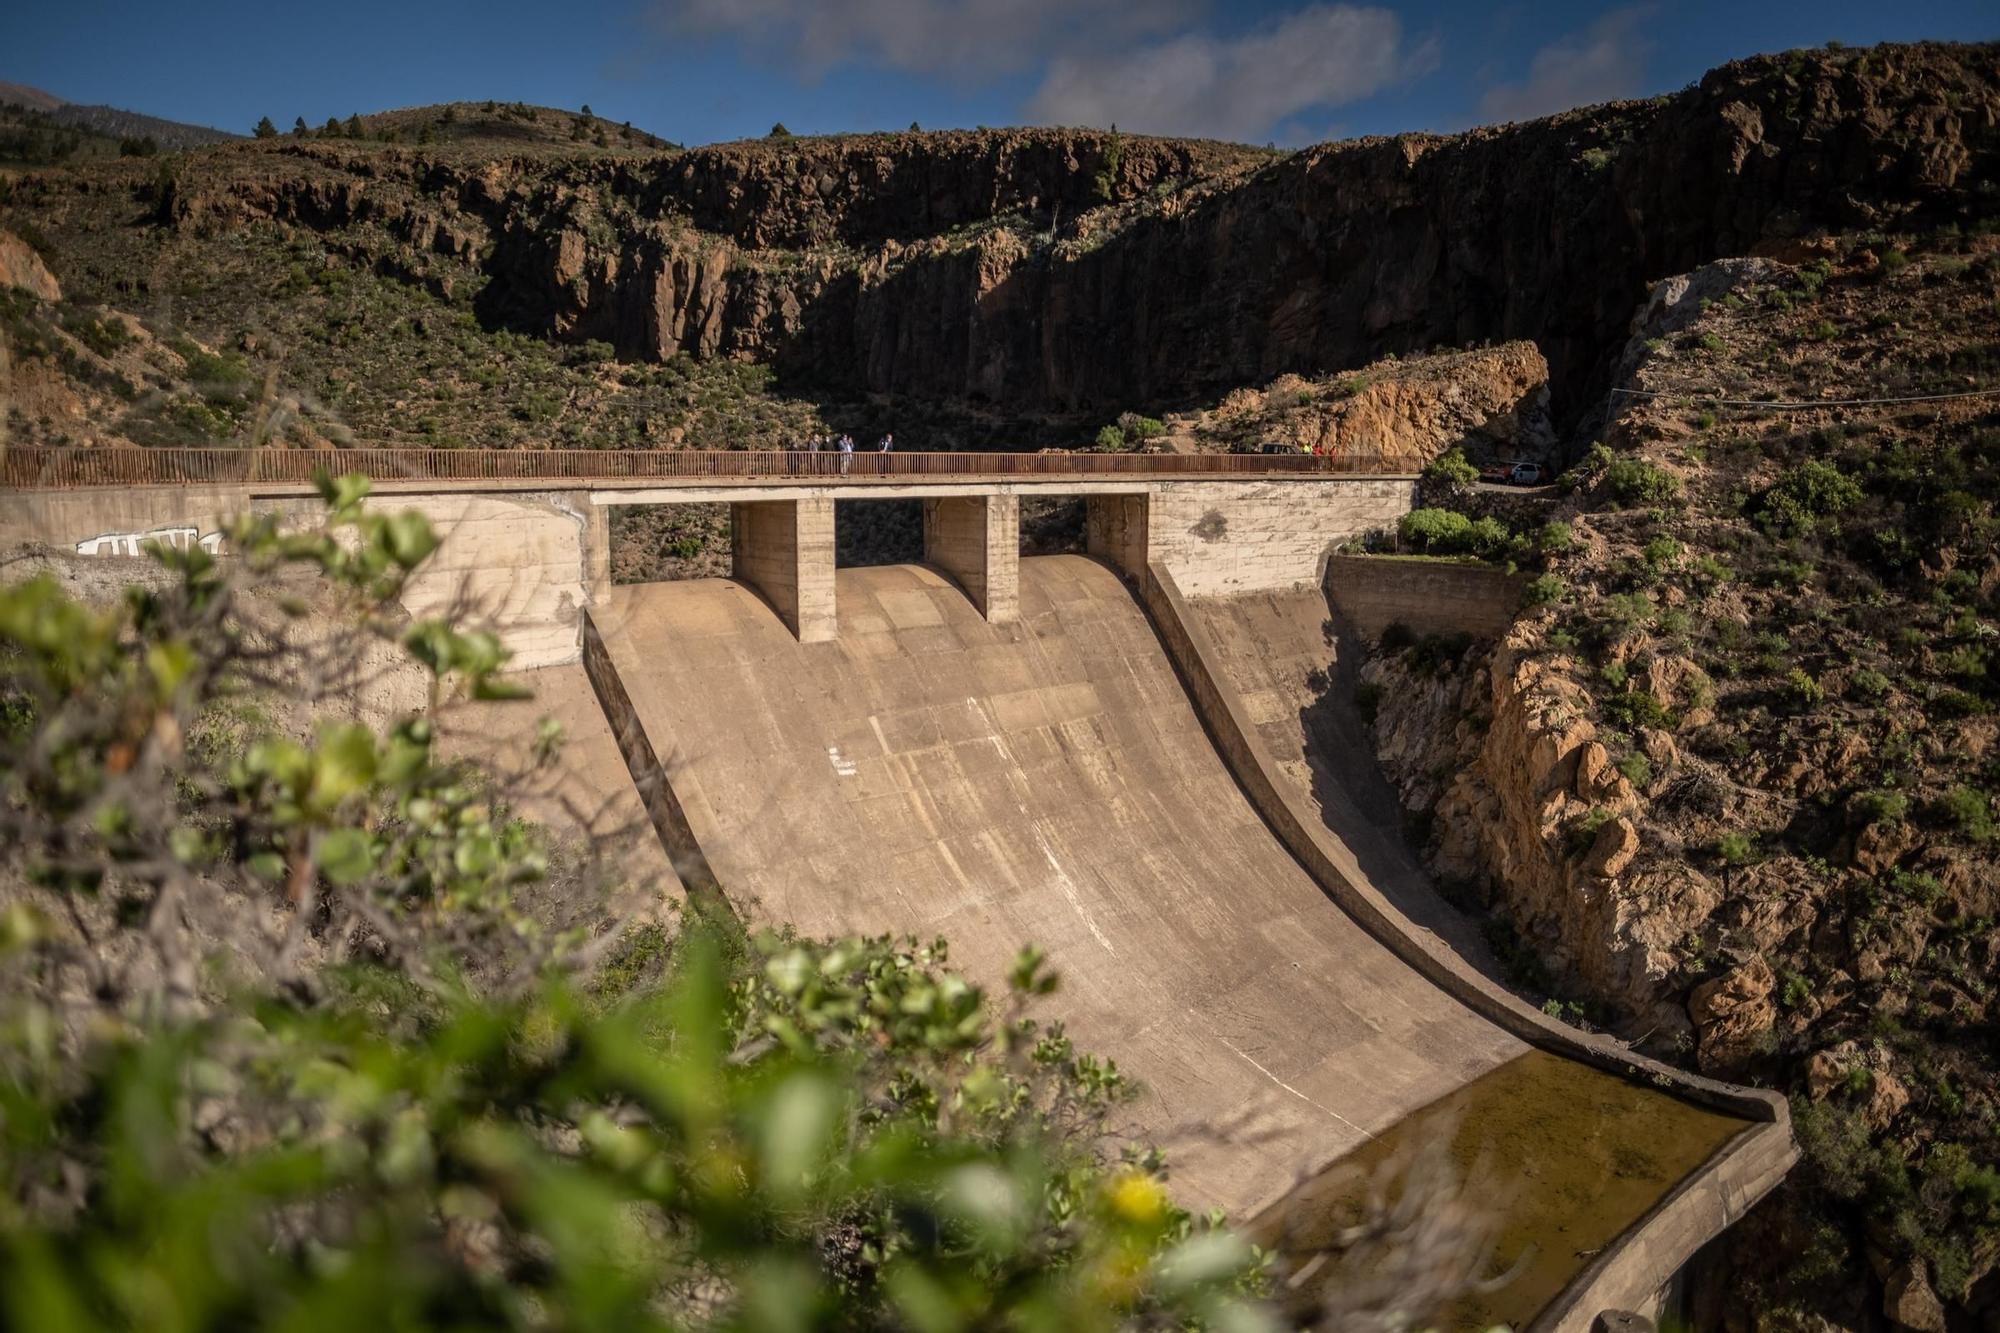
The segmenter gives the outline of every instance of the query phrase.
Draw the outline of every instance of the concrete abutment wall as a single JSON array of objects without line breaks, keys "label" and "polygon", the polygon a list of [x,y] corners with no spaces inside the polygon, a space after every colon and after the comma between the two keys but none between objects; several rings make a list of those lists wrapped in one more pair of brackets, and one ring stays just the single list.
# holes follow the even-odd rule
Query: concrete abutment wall
[{"label": "concrete abutment wall", "polygon": [[[401,589],[401,604],[414,617],[451,614],[464,623],[493,629],[513,652],[513,668],[530,669],[578,661],[582,612],[600,590],[609,588],[609,513],[601,513],[588,491],[555,489],[490,492],[464,490],[375,494],[365,504],[373,512],[417,511],[429,518],[440,540],[438,550]],[[36,544],[87,556],[138,556],[148,541],[181,547],[199,545],[226,556],[225,528],[231,519],[247,512],[274,515],[288,529],[317,526],[327,513],[319,498],[306,493],[261,494],[249,487],[143,487],[0,492],[0,545]]]},{"label": "concrete abutment wall", "polygon": [[930,497],[922,500],[924,561],[950,576],[990,623],[1010,624],[1019,617],[1019,498],[1011,494]]},{"label": "concrete abutment wall", "polygon": [[837,631],[834,585],[835,549],[833,499],[825,495],[731,504],[732,575],[760,591],[802,643],[832,640]]}]

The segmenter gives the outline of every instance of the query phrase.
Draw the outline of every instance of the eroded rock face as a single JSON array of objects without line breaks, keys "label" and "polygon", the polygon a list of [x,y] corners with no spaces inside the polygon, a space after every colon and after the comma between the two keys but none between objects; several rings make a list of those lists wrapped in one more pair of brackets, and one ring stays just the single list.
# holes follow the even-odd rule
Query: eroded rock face
[{"label": "eroded rock face", "polygon": [[1760,955],[1694,988],[1687,1007],[1699,1033],[1699,1057],[1702,1068],[1707,1072],[1730,1073],[1742,1070],[1760,1051],[1769,1036],[1776,1018],[1776,1007],[1772,997],[1776,977]]},{"label": "eroded rock face", "polygon": [[61,290],[57,280],[35,250],[19,237],[0,230],[0,287],[12,286],[24,289],[46,303],[61,300]]},{"label": "eroded rock face", "polygon": [[[1378,687],[1377,757],[1409,809],[1430,816],[1436,838],[1430,862],[1442,878],[1486,886],[1553,969],[1572,974],[1654,1036],[1669,1041],[1694,1029],[1679,994],[1675,943],[1714,912],[1721,895],[1703,874],[1682,862],[1642,866],[1638,831],[1628,816],[1639,803],[1629,780],[1613,766],[1588,714],[1588,699],[1558,660],[1532,656],[1542,629],[1523,621],[1480,668],[1440,679],[1411,672],[1398,658],[1377,657],[1364,668],[1361,679]],[[1572,830],[1585,827],[1594,810],[1608,816],[1582,847],[1572,846]]]},{"label": "eroded rock face", "polygon": [[[1646,283],[1720,257],[1788,244],[1820,227],[1889,227],[1954,207],[2000,169],[2000,113],[1995,48],[1929,45],[1751,59],[1711,72],[1698,87],[1654,102],[1611,105],[1504,128],[1322,145],[1283,157],[1222,145],[1054,130],[754,142],[644,158],[475,162],[300,144],[270,151],[273,173],[239,180],[174,182],[157,202],[160,219],[176,226],[230,226],[270,217],[324,230],[376,224],[412,250],[480,263],[482,316],[540,335],[609,341],[626,357],[751,356],[822,388],[1001,403],[1014,412],[1095,412],[1196,402],[1291,372],[1311,375],[1438,347],[1533,337],[1546,357],[1558,411],[1572,414],[1609,382]],[[1386,430],[1406,412],[1388,391],[1349,412]]]},{"label": "eroded rock face", "polygon": [[1548,364],[1532,342],[1519,341],[1491,347],[1380,361],[1350,373],[1315,380],[1287,374],[1264,388],[1235,390],[1210,410],[1168,420],[1169,433],[1184,435],[1197,447],[1221,449],[1278,443],[1308,453],[1373,454],[1418,468],[1451,446],[1465,447],[1482,456],[1545,458],[1555,443],[1549,416]]}]

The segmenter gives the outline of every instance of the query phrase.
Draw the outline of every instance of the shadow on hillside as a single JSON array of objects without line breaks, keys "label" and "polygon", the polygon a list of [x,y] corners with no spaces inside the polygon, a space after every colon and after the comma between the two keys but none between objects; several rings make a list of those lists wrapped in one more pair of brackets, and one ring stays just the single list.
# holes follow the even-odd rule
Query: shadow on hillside
[{"label": "shadow on hillside", "polygon": [[1486,941],[1477,918],[1446,900],[1405,835],[1406,821],[1397,793],[1376,762],[1372,737],[1357,701],[1360,668],[1365,660],[1364,638],[1331,607],[1321,631],[1332,654],[1330,669],[1307,677],[1315,696],[1298,714],[1312,779],[1310,793],[1327,828],[1347,844],[1363,872],[1385,898],[1416,925],[1440,937],[1476,969],[1503,986],[1511,986],[1503,967]]}]

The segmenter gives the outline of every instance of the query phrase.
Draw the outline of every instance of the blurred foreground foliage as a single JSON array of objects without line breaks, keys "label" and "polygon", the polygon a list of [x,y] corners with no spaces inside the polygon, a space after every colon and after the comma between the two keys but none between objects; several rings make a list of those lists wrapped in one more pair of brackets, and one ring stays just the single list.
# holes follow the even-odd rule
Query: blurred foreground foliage
[{"label": "blurred foreground foliage", "polygon": [[[154,552],[165,571],[108,612],[76,603],[45,577],[0,590],[0,1319],[20,1329],[716,1329],[1262,1327],[1260,1255],[1233,1234],[1170,1203],[1158,1155],[1114,1140],[1108,1119],[1131,1087],[1030,1012],[1056,985],[1035,951],[1024,951],[1000,1001],[951,973],[943,944],[748,936],[720,906],[691,903],[678,926],[629,929],[609,963],[577,930],[546,929],[515,892],[550,875],[549,838],[508,814],[503,783],[435,753],[433,720],[448,704],[506,695],[499,641],[441,618],[408,624],[395,595],[437,544],[422,518],[368,509],[365,481],[326,480],[327,529],[300,535],[251,518],[230,527],[231,562],[197,549]],[[323,719],[310,740],[261,733],[234,747],[188,743],[215,710],[271,689],[337,695],[387,645],[424,666],[432,707],[383,726]],[[280,597],[278,617],[261,619],[241,584],[304,566],[339,603],[336,633],[321,602]]]}]

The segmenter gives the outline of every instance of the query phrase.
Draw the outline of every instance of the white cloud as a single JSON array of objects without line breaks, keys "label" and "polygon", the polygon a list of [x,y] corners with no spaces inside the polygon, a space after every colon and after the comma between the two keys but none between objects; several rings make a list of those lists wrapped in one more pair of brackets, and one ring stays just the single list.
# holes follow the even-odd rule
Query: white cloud
[{"label": "white cloud", "polygon": [[1098,57],[1064,54],[1053,59],[1027,113],[1039,123],[1120,127],[1138,132],[1251,140],[1267,138],[1275,126],[1313,108],[1328,108],[1359,100],[1435,66],[1436,46],[1428,42],[1406,51],[1399,16],[1384,7],[1321,3],[1234,37],[1191,34]]},{"label": "white cloud", "polygon": [[1524,83],[1495,85],[1481,98],[1481,115],[1490,122],[1533,119],[1579,106],[1631,97],[1644,91],[1645,64],[1652,44],[1641,29],[1654,10],[1650,3],[1610,11],[1581,33],[1573,33],[1537,51]]},{"label": "white cloud", "polygon": [[671,30],[685,34],[734,38],[753,51],[785,62],[812,76],[848,63],[919,73],[1000,75],[1038,67],[1052,50],[1125,45],[1179,27],[1199,15],[1202,0],[979,0],[661,0],[655,12]]}]

